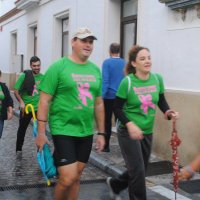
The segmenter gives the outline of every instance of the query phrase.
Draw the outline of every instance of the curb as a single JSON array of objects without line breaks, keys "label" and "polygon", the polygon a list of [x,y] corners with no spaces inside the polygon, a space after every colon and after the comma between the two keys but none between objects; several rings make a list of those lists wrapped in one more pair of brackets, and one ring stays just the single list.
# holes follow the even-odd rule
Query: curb
[{"label": "curb", "polygon": [[121,167],[121,168],[115,164],[111,163],[110,161],[106,159],[101,157],[98,154],[100,153],[97,153],[93,151],[92,150],[90,157],[89,162],[90,160],[90,163],[107,173],[112,176],[116,176],[120,174],[122,174],[125,169],[126,168]]}]

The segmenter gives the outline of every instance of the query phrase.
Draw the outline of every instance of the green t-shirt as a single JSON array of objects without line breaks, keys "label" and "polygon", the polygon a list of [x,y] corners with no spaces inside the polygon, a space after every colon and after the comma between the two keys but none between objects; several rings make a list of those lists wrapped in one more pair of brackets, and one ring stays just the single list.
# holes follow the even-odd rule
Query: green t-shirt
[{"label": "green t-shirt", "polygon": [[99,69],[96,65],[89,61],[85,64],[77,64],[65,57],[63,57],[49,67],[42,81],[39,86],[40,90],[52,96],[52,101],[50,105],[49,114],[49,124],[52,135],[67,135],[69,136],[82,137],[94,134],[93,133],[94,115],[94,104],[96,97],[101,96],[101,89],[102,85],[101,74]]},{"label": "green t-shirt", "polygon": [[5,98],[5,96],[2,90],[1,84],[0,86],[0,114],[1,116],[2,106],[2,100],[6,99]]},{"label": "green t-shirt", "polygon": [[[27,92],[26,91],[21,94],[21,97],[25,104],[25,105],[30,104],[31,104],[35,107],[34,108],[36,112],[38,108],[39,97],[39,93],[38,86],[44,75],[40,74],[38,74],[34,76],[35,82],[34,88],[33,92],[31,96],[27,94]],[[22,84],[25,78],[25,73],[22,73],[19,77],[14,87],[15,90],[20,90]]]},{"label": "green t-shirt", "polygon": [[131,74],[127,76],[129,76],[131,81],[130,82],[130,88],[129,86],[129,82],[127,77],[124,78],[121,83],[117,92],[116,96],[121,97],[119,98],[127,99],[127,101],[124,106],[124,110],[125,114],[129,120],[135,123],[144,133],[145,134],[149,134],[153,132],[153,128],[156,110],[156,108],[159,98],[159,94],[165,93],[164,92],[164,86],[162,77],[158,74],[150,74],[150,76],[148,80],[141,80],[137,78],[134,74]]}]

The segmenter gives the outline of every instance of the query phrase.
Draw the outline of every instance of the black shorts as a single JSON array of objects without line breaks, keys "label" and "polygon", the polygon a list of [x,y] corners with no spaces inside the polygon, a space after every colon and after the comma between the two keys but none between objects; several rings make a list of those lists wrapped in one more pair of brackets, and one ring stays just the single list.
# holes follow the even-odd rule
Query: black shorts
[{"label": "black shorts", "polygon": [[85,137],[78,137],[59,135],[53,135],[52,138],[53,138],[54,146],[54,153],[53,155],[55,164],[57,167],[74,163],[78,161],[80,162],[87,163],[91,152],[93,139],[93,135]]}]

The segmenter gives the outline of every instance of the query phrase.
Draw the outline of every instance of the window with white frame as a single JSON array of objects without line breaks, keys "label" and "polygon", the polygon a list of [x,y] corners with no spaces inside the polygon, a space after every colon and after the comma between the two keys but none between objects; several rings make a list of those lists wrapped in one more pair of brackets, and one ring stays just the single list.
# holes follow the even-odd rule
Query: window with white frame
[{"label": "window with white frame", "polygon": [[62,20],[62,56],[68,56],[68,55],[69,51],[68,53],[69,39],[69,19],[67,18],[63,19]]},{"label": "window with white frame", "polygon": [[122,0],[121,3],[121,43],[121,53],[123,57],[127,60],[128,58],[128,52],[133,45],[137,43],[136,42],[137,34],[136,36],[137,30],[137,16],[138,4],[138,0]]},{"label": "window with white frame", "polygon": [[68,56],[69,52],[69,10],[64,10],[66,11],[63,11],[54,15],[54,25],[53,30],[54,28],[53,41],[53,59],[57,59],[63,56]]}]

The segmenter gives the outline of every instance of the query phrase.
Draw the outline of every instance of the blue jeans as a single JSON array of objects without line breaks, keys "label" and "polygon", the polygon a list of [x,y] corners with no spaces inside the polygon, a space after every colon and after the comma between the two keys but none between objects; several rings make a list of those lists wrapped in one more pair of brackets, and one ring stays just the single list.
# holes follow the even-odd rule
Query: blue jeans
[{"label": "blue jeans", "polygon": [[0,118],[0,138],[1,138],[3,130],[4,124],[4,120],[1,120]]}]

